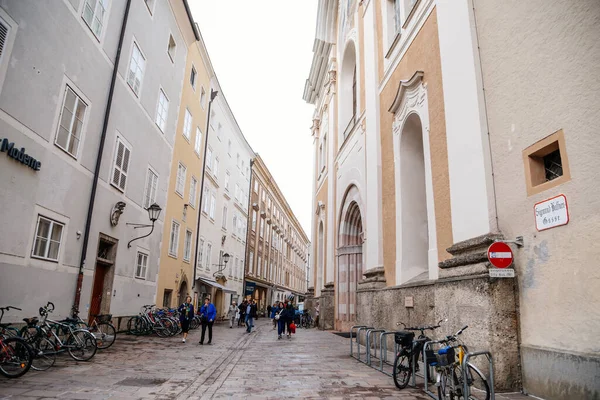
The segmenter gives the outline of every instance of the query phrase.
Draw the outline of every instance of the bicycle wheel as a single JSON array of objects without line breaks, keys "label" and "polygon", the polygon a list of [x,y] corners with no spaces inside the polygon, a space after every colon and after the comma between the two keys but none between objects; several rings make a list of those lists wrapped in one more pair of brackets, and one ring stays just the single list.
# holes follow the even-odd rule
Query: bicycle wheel
[{"label": "bicycle wheel", "polygon": [[116,331],[113,325],[109,323],[98,323],[90,332],[95,336],[98,349],[102,349],[101,350],[109,348],[115,342],[116,338]]},{"label": "bicycle wheel", "polygon": [[97,348],[96,339],[89,331],[83,330],[77,330],[70,333],[67,340],[68,352],[73,359],[79,361],[88,361],[96,354]]},{"label": "bicycle wheel", "polygon": [[[467,382],[470,392],[468,400],[490,400],[490,390],[486,378],[481,374],[479,370],[470,363],[468,363]],[[457,384],[460,385],[460,392],[462,395],[464,382],[461,368],[457,367],[456,369],[457,377]],[[464,399],[464,396],[459,397]]]},{"label": "bicycle wheel", "polygon": [[410,364],[410,360],[408,356],[407,352],[403,351],[397,355],[394,361],[393,375],[394,383],[398,389],[403,389],[407,386],[411,376],[412,370]]},{"label": "bicycle wheel", "polygon": [[14,337],[0,340],[0,374],[1,374],[8,378],[17,378],[25,374],[31,367],[33,356],[31,348],[24,339]]},{"label": "bicycle wheel", "polygon": [[54,345],[51,341],[44,337],[39,337],[35,342],[31,344],[34,356],[32,364],[32,369],[39,371],[43,371],[48,369],[54,365],[56,358],[56,352],[54,348]]}]

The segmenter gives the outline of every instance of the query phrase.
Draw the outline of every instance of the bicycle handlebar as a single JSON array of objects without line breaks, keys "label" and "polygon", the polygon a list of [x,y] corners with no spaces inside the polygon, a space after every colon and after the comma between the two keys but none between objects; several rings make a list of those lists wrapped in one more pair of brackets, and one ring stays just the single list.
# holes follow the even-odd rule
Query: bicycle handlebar
[{"label": "bicycle handlebar", "polygon": [[396,324],[397,326],[402,325],[403,325],[404,329],[407,330],[417,331],[417,330],[421,331],[428,330],[432,330],[432,331],[440,327],[440,324],[436,325],[419,327],[406,327],[406,325],[402,322],[400,322]]},{"label": "bicycle handlebar", "polygon": [[8,310],[13,309],[17,310],[22,311],[22,309],[12,306],[8,306],[6,307],[0,307],[0,310],[5,311],[10,311]]}]

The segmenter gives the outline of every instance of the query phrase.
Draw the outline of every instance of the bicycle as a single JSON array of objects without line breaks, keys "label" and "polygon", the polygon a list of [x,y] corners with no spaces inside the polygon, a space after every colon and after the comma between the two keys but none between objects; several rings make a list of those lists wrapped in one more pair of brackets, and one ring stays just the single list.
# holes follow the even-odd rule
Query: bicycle
[{"label": "bicycle", "polygon": [[[438,343],[447,344],[436,352],[436,361],[430,364],[436,367],[437,374],[438,394],[438,400],[446,400],[448,396],[451,400],[458,399],[465,399],[463,391],[464,383],[466,379],[469,390],[468,400],[490,400],[490,388],[484,374],[475,366],[468,361],[465,367],[463,363],[464,357],[468,352],[467,346],[462,343],[458,337],[469,326],[465,326],[453,335],[448,336]],[[476,396],[471,394],[473,388],[481,393]],[[466,378],[463,374],[463,370],[466,371]]]},{"label": "bicycle", "polygon": [[111,324],[112,314],[104,314],[92,315],[92,321],[90,324],[86,324],[79,316],[77,310],[73,310],[74,319],[80,327],[84,327],[92,333],[96,339],[98,349],[103,350],[108,348],[114,344],[117,335],[115,327]]},{"label": "bicycle", "polygon": [[[34,356],[31,348],[27,342],[23,339],[15,336],[7,337],[0,335],[0,374],[8,378],[17,378],[28,372],[31,367]],[[20,308],[9,306],[0,308],[0,321],[2,320],[5,311],[12,309],[21,310]],[[3,324],[7,326],[9,324]]]},{"label": "bicycle", "polygon": [[306,311],[302,314],[301,318],[300,325],[303,329],[304,328],[308,329],[313,327],[313,320],[311,315],[310,312]]},{"label": "bicycle", "polygon": [[[434,330],[440,327],[441,319],[437,325],[432,326],[412,327],[407,327],[402,321],[395,325],[403,325],[405,331],[395,332],[395,342],[401,347],[395,357],[393,371],[392,373],[395,385],[398,389],[402,389],[406,388],[413,372],[413,366],[415,372],[419,371],[419,366],[418,361],[425,343],[432,340],[425,335],[424,331],[429,330]],[[415,334],[411,331],[421,331],[417,339],[414,339]],[[426,368],[428,368],[426,360],[423,360]]]}]

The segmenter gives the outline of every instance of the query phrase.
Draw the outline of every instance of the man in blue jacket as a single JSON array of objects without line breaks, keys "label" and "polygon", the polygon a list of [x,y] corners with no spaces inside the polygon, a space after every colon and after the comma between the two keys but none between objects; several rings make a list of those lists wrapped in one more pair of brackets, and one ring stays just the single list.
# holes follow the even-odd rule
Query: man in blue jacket
[{"label": "man in blue jacket", "polygon": [[201,338],[199,342],[200,346],[204,344],[205,334],[207,326],[208,326],[209,335],[208,338],[208,345],[212,345],[212,329],[214,322],[216,318],[216,310],[215,306],[211,303],[208,297],[204,301],[204,305],[200,309],[201,322],[202,326],[202,331]]}]

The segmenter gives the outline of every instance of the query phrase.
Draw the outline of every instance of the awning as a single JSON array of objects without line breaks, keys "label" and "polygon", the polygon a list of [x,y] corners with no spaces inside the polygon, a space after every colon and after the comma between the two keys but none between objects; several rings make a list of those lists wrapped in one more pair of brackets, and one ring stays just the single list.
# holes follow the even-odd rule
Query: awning
[{"label": "awning", "polygon": [[237,291],[226,287],[220,284],[215,281],[203,278],[198,278],[196,279],[204,283],[217,289],[223,290],[226,293],[230,293],[235,294],[238,292]]}]

